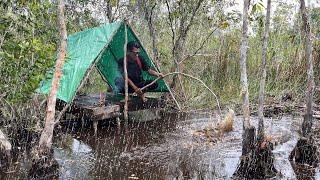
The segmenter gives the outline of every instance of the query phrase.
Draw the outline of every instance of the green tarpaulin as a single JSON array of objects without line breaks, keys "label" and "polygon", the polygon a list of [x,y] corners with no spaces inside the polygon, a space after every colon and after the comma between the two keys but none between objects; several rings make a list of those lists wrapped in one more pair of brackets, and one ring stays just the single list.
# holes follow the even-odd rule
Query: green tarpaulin
[{"label": "green tarpaulin", "polygon": [[[118,60],[124,57],[124,53],[123,49],[125,41],[125,28],[126,24],[123,22],[116,22],[114,23],[106,24],[102,26],[93,28],[68,36],[67,43],[67,53],[66,60],[63,67],[63,75],[60,81],[59,89],[57,97],[58,98],[66,102],[70,102],[76,94],[76,93],[81,82],[92,65],[95,65],[114,92],[117,92],[117,88],[115,84],[115,80],[122,77],[118,68]],[[50,90],[53,73],[53,69],[47,73],[46,79],[41,84],[37,91],[41,93],[48,94]],[[153,91],[155,92],[167,92],[168,90],[167,86],[163,80],[158,80],[158,88]],[[140,43],[137,37],[129,26],[127,26],[127,33],[128,41],[135,41]],[[142,46],[140,53],[141,56],[148,62],[150,66],[156,69],[153,63]],[[145,80],[151,80],[155,78],[144,72],[143,75]]]}]

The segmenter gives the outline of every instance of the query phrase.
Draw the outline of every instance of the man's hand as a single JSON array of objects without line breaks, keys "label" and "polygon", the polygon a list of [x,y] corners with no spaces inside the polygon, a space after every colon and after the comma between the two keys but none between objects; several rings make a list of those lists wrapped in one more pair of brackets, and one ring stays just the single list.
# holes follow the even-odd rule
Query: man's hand
[{"label": "man's hand", "polygon": [[135,91],[136,94],[140,96],[142,96],[144,94],[141,90],[140,88],[136,88]]},{"label": "man's hand", "polygon": [[143,102],[146,102],[147,101],[147,97],[146,99],[145,94],[142,94],[140,97]]},{"label": "man's hand", "polygon": [[158,75],[157,76],[161,78],[165,77],[164,76],[164,74],[162,73],[158,73]]},{"label": "man's hand", "polygon": [[135,89],[135,93],[140,97],[143,102],[146,102],[147,101],[147,97],[146,99],[144,92],[143,94],[143,90],[142,92],[140,88],[136,88],[138,89]]},{"label": "man's hand", "polygon": [[149,69],[148,72],[150,74],[157,77],[163,78],[164,76],[165,75],[152,69]]}]

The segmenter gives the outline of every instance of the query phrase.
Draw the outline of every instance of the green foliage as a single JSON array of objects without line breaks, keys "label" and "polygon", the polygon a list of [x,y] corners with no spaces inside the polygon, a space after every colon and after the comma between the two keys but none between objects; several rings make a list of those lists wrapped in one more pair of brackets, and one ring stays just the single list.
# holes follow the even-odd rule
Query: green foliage
[{"label": "green foliage", "polygon": [[[4,96],[8,100],[14,102],[20,102],[29,99],[30,97],[38,87],[46,72],[54,65],[59,33],[57,27],[57,14],[56,5],[49,0],[41,1],[36,0],[30,1],[23,1],[6,1],[1,3],[0,10],[0,34],[4,37],[1,39],[0,50],[0,97]],[[92,18],[88,12],[81,15],[76,11],[66,11],[66,20],[68,32],[74,32],[96,25],[96,21],[90,21]]]},{"label": "green foliage", "polygon": [[[241,32],[241,13],[236,10],[226,11],[228,2],[222,1],[204,1],[195,16],[191,17],[196,1],[191,1],[170,1],[170,15],[166,10],[165,1],[158,1],[153,12],[153,22],[158,36],[157,45],[161,69],[164,73],[172,71],[174,55],[173,46],[180,34],[179,27],[187,27],[192,17],[193,19],[188,34],[183,48],[185,49],[184,55],[191,55],[206,41],[196,56],[187,59],[181,66],[185,73],[191,74],[203,80],[220,98],[225,103],[239,99],[239,52]],[[25,100],[32,94],[48,69],[53,66],[58,38],[58,31],[56,27],[56,6],[49,1],[21,1],[7,1],[1,2],[0,15],[0,44],[0,97],[5,94],[7,99],[16,102]],[[294,6],[289,3],[279,3],[272,15],[270,38],[268,48],[268,71],[266,88],[267,94],[278,96],[284,91],[292,91],[297,94],[304,91],[306,76],[306,66],[303,56],[303,49],[301,45],[299,18],[297,14],[292,16]],[[263,4],[259,1],[255,1],[250,12],[251,19],[250,26],[253,30],[249,36],[248,71],[250,96],[253,101],[257,99],[259,84],[259,77],[261,57],[262,33],[264,29],[265,14]],[[68,35],[86,28],[96,26],[100,24],[96,18],[99,13],[92,9],[88,8],[88,4],[95,2],[100,6],[104,3],[110,3],[114,7],[118,4],[117,0],[94,1],[90,0],[70,0],[66,5],[66,15]],[[152,54],[152,40],[148,32],[148,25],[141,12],[137,12],[137,8],[127,8],[127,12],[118,11],[117,18],[128,18],[133,20],[131,24],[142,41],[150,55]],[[215,103],[212,98],[203,89],[201,85],[189,80],[183,80],[183,84],[187,98],[184,105],[195,107],[213,107]],[[98,81],[99,74],[93,73],[92,80],[88,82],[82,92],[104,91],[106,86],[105,81]],[[317,38],[320,36],[320,23],[319,8],[311,9],[312,30]],[[139,0],[135,0],[121,6],[132,6],[139,4]],[[315,52],[319,52],[319,40],[315,39],[314,44]],[[315,73],[319,76],[319,62],[315,62]],[[173,37],[169,16],[172,20],[175,39]],[[217,28],[217,30],[208,39],[208,34]],[[135,15],[132,17],[127,17],[130,13]],[[154,1],[148,1],[149,4],[154,4]],[[293,21],[288,17],[294,17]],[[320,81],[316,79],[316,84]]]},{"label": "green foliage", "polygon": [[254,4],[253,3],[252,9],[250,13],[250,15],[253,15],[257,13],[261,13],[263,11],[264,7],[261,1],[259,2],[258,2]]},{"label": "green foliage", "polygon": [[316,8],[312,9],[310,13],[311,25],[313,29],[315,36],[318,36],[316,37],[320,38],[320,8]]},{"label": "green foliage", "polygon": [[53,65],[54,53],[56,49],[56,40],[57,30],[55,24],[51,23],[56,21],[55,11],[53,11],[53,5],[47,1],[40,3],[33,1],[18,1],[16,2],[9,2],[2,4],[0,18],[1,24],[0,28],[3,39],[1,45],[0,78],[0,91],[6,98],[8,100],[15,102],[23,101],[29,98],[43,78],[46,71]]}]

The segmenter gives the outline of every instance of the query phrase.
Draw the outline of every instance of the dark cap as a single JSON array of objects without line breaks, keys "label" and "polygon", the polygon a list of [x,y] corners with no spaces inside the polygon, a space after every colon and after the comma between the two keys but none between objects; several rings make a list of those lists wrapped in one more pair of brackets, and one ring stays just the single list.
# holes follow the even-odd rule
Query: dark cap
[{"label": "dark cap", "polygon": [[127,50],[131,51],[134,47],[139,49],[141,47],[139,43],[138,45],[138,43],[134,41],[131,41],[127,43]]}]

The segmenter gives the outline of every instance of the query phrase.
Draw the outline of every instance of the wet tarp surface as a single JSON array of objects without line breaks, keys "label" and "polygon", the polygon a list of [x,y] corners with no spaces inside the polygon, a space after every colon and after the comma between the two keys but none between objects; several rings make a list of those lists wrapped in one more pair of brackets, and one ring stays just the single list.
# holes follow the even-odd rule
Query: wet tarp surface
[{"label": "wet tarp surface", "polygon": [[[127,33],[128,41],[135,41],[141,43],[130,27],[125,25],[125,23],[121,22],[116,22],[114,23],[106,24],[102,26],[93,28],[68,36],[67,43],[67,54],[63,69],[63,75],[61,79],[57,96],[60,99],[66,102],[70,102],[76,94],[76,93],[81,82],[90,68],[94,65],[97,67],[103,77],[107,82],[116,94],[119,90],[115,83],[116,79],[123,78],[119,69],[117,61],[124,57],[125,31],[125,26],[127,27]],[[47,73],[46,78],[40,85],[37,92],[48,94],[51,88],[51,84],[53,73],[53,69]],[[168,90],[164,80],[159,80],[157,89],[153,90],[153,92],[167,92]],[[156,68],[143,47],[142,47],[139,54],[147,61],[151,67]],[[152,80],[156,78],[147,73],[143,71],[143,78],[146,80]]]}]

